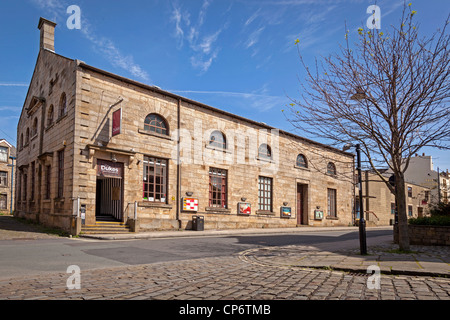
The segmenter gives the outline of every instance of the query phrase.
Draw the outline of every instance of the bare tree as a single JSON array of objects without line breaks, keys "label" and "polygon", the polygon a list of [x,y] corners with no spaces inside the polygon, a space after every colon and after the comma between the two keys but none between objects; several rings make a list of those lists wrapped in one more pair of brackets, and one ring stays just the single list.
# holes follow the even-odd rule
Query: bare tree
[{"label": "bare tree", "polygon": [[[399,245],[402,250],[409,250],[404,173],[407,169],[411,157],[425,146],[444,148],[450,148],[450,115],[447,105],[450,99],[450,40],[447,28],[449,16],[446,20],[444,26],[428,37],[419,37],[419,25],[415,22],[416,12],[405,3],[398,26],[390,26],[389,31],[359,28],[357,39],[354,44],[350,44],[348,29],[345,35],[345,45],[340,46],[340,52],[325,58],[319,63],[316,59],[315,69],[311,70],[304,61],[299,48],[300,60],[306,71],[306,81],[301,83],[302,91],[301,98],[292,100],[290,113],[288,119],[294,126],[315,137],[325,139],[331,144],[336,146],[351,142],[360,144],[363,153],[372,168],[395,195],[399,220]],[[377,169],[381,164],[389,166],[395,177],[394,187]]]}]

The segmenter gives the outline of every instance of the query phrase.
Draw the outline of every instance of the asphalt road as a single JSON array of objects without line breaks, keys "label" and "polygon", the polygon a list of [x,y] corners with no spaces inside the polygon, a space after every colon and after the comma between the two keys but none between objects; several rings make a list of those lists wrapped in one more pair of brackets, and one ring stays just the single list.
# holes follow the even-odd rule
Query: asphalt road
[{"label": "asphalt road", "polygon": [[[315,246],[320,249],[359,248],[359,236],[357,231],[319,231],[300,234],[241,235],[214,237],[200,237],[141,240],[113,241],[65,238],[0,240],[0,278],[6,278],[27,276],[52,272],[66,272],[68,266],[77,265],[82,270],[144,264],[151,264],[161,262],[187,260],[214,257],[231,256],[248,249],[270,246],[303,245]],[[373,230],[367,229],[367,236],[368,245],[392,240],[392,230]]]}]

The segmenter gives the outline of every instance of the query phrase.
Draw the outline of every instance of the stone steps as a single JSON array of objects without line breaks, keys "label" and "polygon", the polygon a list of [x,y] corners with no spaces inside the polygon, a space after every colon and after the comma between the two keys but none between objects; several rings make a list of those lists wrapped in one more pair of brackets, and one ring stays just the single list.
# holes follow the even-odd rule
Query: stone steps
[{"label": "stone steps", "polygon": [[99,219],[98,217],[95,224],[86,225],[82,226],[81,231],[84,234],[112,234],[129,233],[131,228],[124,223],[119,221],[115,221],[112,217],[102,217]]}]

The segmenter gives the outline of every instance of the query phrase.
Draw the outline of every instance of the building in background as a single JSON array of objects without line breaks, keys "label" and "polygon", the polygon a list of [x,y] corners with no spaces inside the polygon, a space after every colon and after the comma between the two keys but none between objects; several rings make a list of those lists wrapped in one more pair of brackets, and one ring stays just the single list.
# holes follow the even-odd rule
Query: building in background
[{"label": "building in background", "polygon": [[12,200],[12,190],[14,183],[12,174],[13,170],[13,165],[15,165],[15,161],[11,158],[15,158],[16,150],[14,146],[4,139],[0,139],[0,213],[7,214],[11,214],[14,210],[14,202],[10,200]]},{"label": "building in background", "polygon": [[427,156],[423,153],[421,156],[416,154],[415,156],[411,158],[409,165],[405,173],[405,180],[415,184],[430,188],[430,193],[429,202],[430,206],[436,205],[440,201],[444,203],[448,203],[448,199],[450,183],[450,179],[448,169],[437,168],[437,170],[434,170],[433,162],[431,156]]},{"label": "building in background", "polygon": [[[371,170],[363,171],[362,183],[363,187],[363,201],[365,216],[368,226],[376,226],[393,225],[395,221],[395,214],[396,204],[394,195],[378,175]],[[429,205],[431,197],[431,189],[411,182],[405,182],[406,202],[407,214],[408,218],[413,218],[422,217],[429,214]],[[391,174],[386,172],[382,175],[388,180]],[[357,195],[356,205],[357,204],[356,212],[359,212],[358,204],[359,204]]]}]

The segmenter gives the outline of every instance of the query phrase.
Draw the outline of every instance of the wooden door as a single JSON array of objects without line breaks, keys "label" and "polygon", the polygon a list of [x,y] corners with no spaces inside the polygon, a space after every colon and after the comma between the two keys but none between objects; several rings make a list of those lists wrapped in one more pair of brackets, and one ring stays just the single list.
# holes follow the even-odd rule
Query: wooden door
[{"label": "wooden door", "polygon": [[297,219],[297,224],[299,225],[303,224],[303,186],[299,184],[297,184],[297,205],[296,209]]}]

